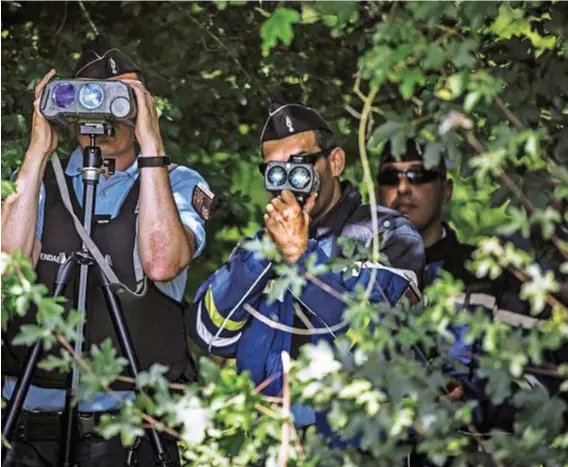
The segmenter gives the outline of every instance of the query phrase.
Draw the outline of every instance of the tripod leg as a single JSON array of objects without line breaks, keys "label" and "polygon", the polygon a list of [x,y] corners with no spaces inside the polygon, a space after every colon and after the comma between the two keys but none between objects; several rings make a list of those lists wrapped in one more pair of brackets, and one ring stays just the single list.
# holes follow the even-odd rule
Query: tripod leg
[{"label": "tripod leg", "polygon": [[[130,370],[132,377],[137,377],[140,371],[139,364],[136,355],[131,337],[129,333],[122,309],[120,301],[110,288],[108,279],[101,270],[97,267],[100,278],[100,282],[107,306],[111,315],[111,318],[123,352],[128,360]],[[158,432],[154,429],[148,429],[147,433],[152,444],[160,465],[164,467],[171,465],[171,459]]]},{"label": "tripod leg", "polygon": [[[26,356],[24,369],[18,379],[12,395],[3,414],[2,421],[2,435],[4,439],[9,440],[11,436],[19,415],[21,411],[30,386],[32,377],[38,361],[42,353],[42,347],[41,342],[36,342],[30,349]],[[52,289],[52,297],[63,295],[68,284],[74,269],[75,261],[74,257],[70,256],[67,260],[58,267],[55,280]],[[3,445],[2,456],[2,462],[4,461],[8,450]]]}]

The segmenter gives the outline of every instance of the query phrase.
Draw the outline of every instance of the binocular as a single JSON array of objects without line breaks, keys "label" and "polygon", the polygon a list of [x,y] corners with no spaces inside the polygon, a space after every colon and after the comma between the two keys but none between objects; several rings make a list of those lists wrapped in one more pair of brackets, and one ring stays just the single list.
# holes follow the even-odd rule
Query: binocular
[{"label": "binocular", "polygon": [[266,190],[272,193],[279,193],[285,189],[289,190],[295,195],[297,200],[301,203],[305,201],[311,193],[318,191],[320,184],[320,176],[312,164],[303,162],[302,156],[292,156],[288,162],[282,162],[274,161],[267,163],[264,169],[264,178]]},{"label": "binocular", "polygon": [[76,122],[93,122],[102,121],[134,124],[136,115],[136,101],[132,89],[126,84],[118,80],[102,80],[98,81],[81,79],[55,80],[47,84],[42,93],[40,104],[40,112],[49,120],[65,125]]}]

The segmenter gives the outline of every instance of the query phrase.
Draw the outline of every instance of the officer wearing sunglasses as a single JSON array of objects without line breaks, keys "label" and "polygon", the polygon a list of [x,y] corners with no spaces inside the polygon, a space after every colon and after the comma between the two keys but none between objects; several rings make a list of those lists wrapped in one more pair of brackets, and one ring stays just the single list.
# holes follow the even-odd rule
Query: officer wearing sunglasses
[{"label": "officer wearing sunglasses", "polygon": [[443,227],[442,207],[450,201],[452,194],[452,181],[447,178],[445,161],[441,160],[437,167],[426,168],[423,163],[420,146],[415,142],[408,139],[405,152],[398,161],[391,153],[389,143],[384,149],[379,171],[377,176],[378,194],[381,204],[398,211],[407,216],[422,236],[426,248],[430,247],[442,237]]},{"label": "officer wearing sunglasses", "polygon": [[[430,285],[436,280],[442,268],[464,283],[464,294],[456,302],[456,308],[466,308],[473,312],[481,307],[495,319],[512,325],[527,328],[535,326],[538,320],[530,316],[530,305],[519,298],[521,283],[505,270],[496,281],[478,280],[465,266],[476,247],[459,241],[456,232],[444,221],[443,206],[450,202],[452,195],[452,181],[448,179],[446,162],[443,157],[436,167],[425,168],[423,161],[423,146],[414,140],[407,140],[405,153],[396,158],[392,155],[390,143],[384,147],[377,176],[377,197],[382,204],[403,213],[409,218],[424,240],[426,256],[425,285]],[[481,406],[474,412],[477,429],[484,434],[492,429],[512,430],[516,410],[509,399],[499,406],[493,406],[484,394],[484,383],[475,373],[475,360],[467,356],[481,353],[479,342],[469,346],[463,341],[468,327],[455,325],[451,328],[456,340],[449,350],[449,356],[460,361],[470,371],[464,372],[451,372],[455,379],[455,385],[447,397],[453,400],[465,399],[477,399]],[[552,387],[545,378],[528,375],[527,382],[532,385],[538,385],[548,390]],[[411,461],[411,465],[428,465],[422,457],[416,454]]]}]

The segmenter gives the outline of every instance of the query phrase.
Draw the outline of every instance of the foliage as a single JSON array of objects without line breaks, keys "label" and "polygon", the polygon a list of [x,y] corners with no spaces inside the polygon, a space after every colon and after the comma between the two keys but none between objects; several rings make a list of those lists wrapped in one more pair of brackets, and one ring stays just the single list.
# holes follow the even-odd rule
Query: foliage
[{"label": "foliage", "polygon": [[[279,96],[307,101],[329,118],[353,158],[362,100],[375,91],[369,126],[361,128],[372,163],[387,140],[400,155],[407,137],[415,137],[426,145],[425,159],[434,166],[445,153],[452,159],[455,197],[447,212],[462,239],[480,246],[470,266],[477,277],[497,278],[506,268],[524,281],[521,297],[529,301],[534,317],[547,307],[551,317],[526,331],[489,319],[483,312],[453,311],[464,285],[447,274],[427,290],[428,306],[390,309],[369,304],[360,292],[349,298],[345,314],[358,345],[339,337],[336,348],[306,345],[289,376],[292,401],[303,401],[326,413],[332,428],[345,438],[360,435],[362,451],[333,449],[310,429],[301,447],[292,435],[287,458],[290,465],[400,465],[414,444],[437,465],[563,465],[568,454],[568,434],[565,427],[566,401],[527,384],[526,376],[568,341],[566,297],[568,200],[568,140],[566,99],[568,78],[566,30],[568,15],[561,3],[394,2],[212,3],[99,2],[87,5],[92,20],[102,31],[115,35],[146,72],[146,83],[157,96],[166,148],[175,160],[192,166],[207,177],[218,197],[215,216],[208,226],[209,246],[198,267],[191,268],[189,293],[225,260],[236,239],[257,228],[265,198],[257,178],[250,178],[258,155],[258,135],[265,116],[265,99]],[[100,428],[105,437],[119,433],[127,444],[143,421],[164,430],[161,420],[178,434],[192,465],[276,465],[286,415],[277,402],[260,396],[246,375],[239,375],[231,364],[220,368],[203,358],[201,383],[171,394],[158,366],[139,377],[138,384],[148,390],[126,405],[120,420],[106,420]],[[75,2],[34,4],[4,3],[2,102],[2,177],[5,181],[21,161],[27,144],[32,87],[51,66],[68,75],[84,38],[94,34]],[[477,374],[487,380],[486,396],[497,404],[509,397],[518,410],[513,436],[495,432],[489,441],[474,434],[475,402],[451,402],[441,395],[452,382],[446,366],[462,367],[445,352],[453,339],[450,326],[468,324],[467,342],[481,342]],[[56,340],[73,341],[77,313],[64,317],[57,301],[46,296],[46,287],[34,285],[34,275],[25,259],[3,257],[2,326],[12,315],[24,313],[32,301],[41,309],[38,325],[22,330],[20,341],[53,345]],[[108,386],[121,367],[105,342],[84,356],[81,398]],[[326,268],[310,269],[309,276],[281,264],[281,289],[301,287]],[[568,389],[568,365],[547,369],[564,394]],[[361,249],[345,244],[346,259],[327,267],[344,268],[360,258]],[[373,186],[361,186],[362,168],[351,158],[347,176],[369,194]],[[53,367],[68,368],[71,358],[65,353],[45,363]],[[274,259],[278,256],[270,245],[258,243],[248,246]],[[73,147],[68,137],[59,152]],[[3,182],[3,197],[12,188]]]}]

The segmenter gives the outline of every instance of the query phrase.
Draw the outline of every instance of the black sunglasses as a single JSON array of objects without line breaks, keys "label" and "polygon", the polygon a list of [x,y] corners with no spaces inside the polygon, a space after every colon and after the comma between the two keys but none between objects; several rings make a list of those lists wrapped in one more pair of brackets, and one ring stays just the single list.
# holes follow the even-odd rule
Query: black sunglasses
[{"label": "black sunglasses", "polygon": [[378,184],[382,186],[395,186],[399,184],[403,175],[404,175],[410,184],[423,184],[431,182],[443,177],[442,173],[438,170],[427,170],[422,167],[416,167],[412,168],[409,168],[405,170],[399,170],[391,168],[388,168],[380,172],[377,177]]},{"label": "black sunglasses", "polygon": [[[302,162],[306,163],[315,164],[319,158],[324,157],[328,157],[335,148],[336,147],[334,147],[314,153],[302,153],[290,156],[288,160],[291,161],[293,157],[302,157],[303,161]],[[268,163],[262,163],[258,164],[259,172],[264,176],[266,169]]]}]

